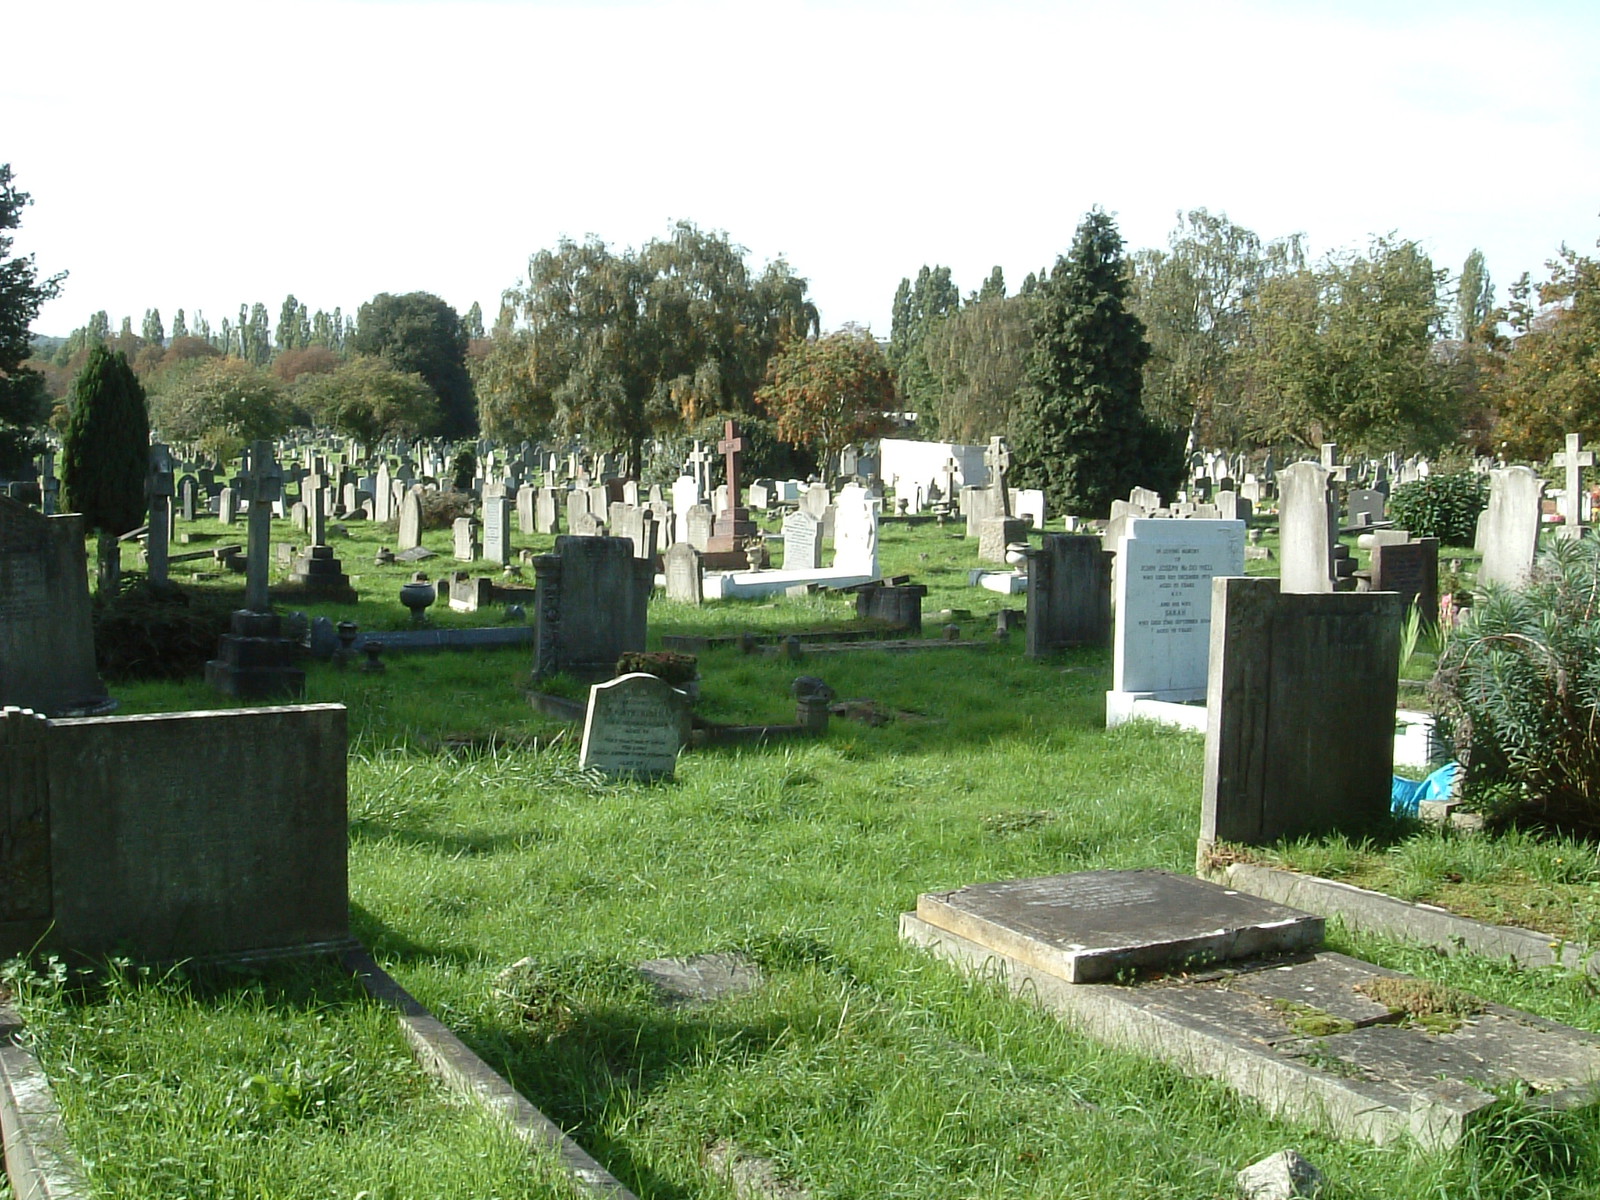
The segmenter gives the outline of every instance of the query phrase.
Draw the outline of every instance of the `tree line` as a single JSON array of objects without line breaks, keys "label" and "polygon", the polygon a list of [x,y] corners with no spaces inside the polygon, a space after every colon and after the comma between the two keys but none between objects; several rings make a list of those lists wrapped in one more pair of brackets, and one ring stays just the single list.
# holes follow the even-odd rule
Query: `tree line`
[{"label": "tree line", "polygon": [[[886,347],[854,326],[823,335],[808,281],[781,258],[757,269],[727,236],[683,222],[636,249],[567,240],[530,256],[525,280],[505,293],[491,328],[475,303],[464,316],[431,294],[377,295],[352,316],[284,298],[274,324],[266,304],[245,305],[214,329],[201,313],[123,319],[117,332],[100,312],[49,355],[26,357],[26,325],[62,278],[42,279],[0,239],[0,307],[10,324],[0,328],[0,433],[19,449],[45,418],[63,426],[69,384],[93,345],[121,351],[149,394],[152,424],[165,437],[223,451],[299,423],[323,424],[362,437],[487,434],[510,439],[582,438],[638,467],[646,442],[711,435],[727,415],[741,418],[767,461],[798,444],[809,457],[883,431],[886,412],[914,412],[917,436],[974,442],[1028,425],[1023,410],[1045,391],[1118,397],[1136,407],[1138,422],[1111,421],[1147,450],[1159,443],[1307,451],[1330,439],[1356,450],[1458,451],[1542,457],[1567,429],[1600,438],[1599,273],[1594,260],[1563,248],[1545,281],[1516,280],[1502,305],[1479,251],[1451,278],[1412,241],[1384,234],[1362,250],[1309,259],[1301,236],[1269,240],[1203,208],[1181,215],[1165,247],[1125,253],[1113,220],[1096,210],[1079,229],[1099,250],[1078,245],[1010,291],[999,267],[964,297],[945,266],[927,266],[899,283]],[[1096,394],[1096,375],[1063,364],[1062,270],[1074,264],[1100,281],[1078,304],[1113,304],[1133,321],[1126,338],[1103,323],[1093,328],[1133,381]],[[7,167],[1,230],[13,228],[26,198],[12,187]]]}]

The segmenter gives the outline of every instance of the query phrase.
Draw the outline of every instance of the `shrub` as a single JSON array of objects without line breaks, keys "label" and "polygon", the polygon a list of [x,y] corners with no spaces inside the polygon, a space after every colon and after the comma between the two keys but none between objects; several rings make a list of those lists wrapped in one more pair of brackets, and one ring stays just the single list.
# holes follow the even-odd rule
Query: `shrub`
[{"label": "shrub", "polygon": [[1389,499],[1388,512],[1398,527],[1408,530],[1414,537],[1436,537],[1445,545],[1471,546],[1475,540],[1477,518],[1487,505],[1488,487],[1487,477],[1468,471],[1446,474],[1434,474],[1397,487]]},{"label": "shrub", "polygon": [[1441,714],[1466,766],[1464,797],[1496,815],[1531,819],[1564,829],[1600,832],[1600,539],[1556,540],[1538,559],[1528,586],[1518,590],[1488,586],[1445,646],[1435,680]]},{"label": "shrub", "polygon": [[698,676],[697,656],[663,650],[659,651],[632,651],[624,653],[617,662],[615,669],[618,675],[639,672],[655,675],[675,687],[688,683]]},{"label": "shrub", "polygon": [[447,492],[428,489],[421,492],[419,498],[421,517],[421,525],[424,530],[450,529],[456,519],[474,515],[475,503],[472,493],[464,491]]},{"label": "shrub", "polygon": [[216,655],[219,636],[227,632],[233,604],[226,598],[188,592],[170,584],[166,589],[152,588],[143,574],[129,573],[122,577],[119,590],[112,600],[97,595],[92,613],[97,667],[109,680],[180,679],[204,674],[205,663]]}]

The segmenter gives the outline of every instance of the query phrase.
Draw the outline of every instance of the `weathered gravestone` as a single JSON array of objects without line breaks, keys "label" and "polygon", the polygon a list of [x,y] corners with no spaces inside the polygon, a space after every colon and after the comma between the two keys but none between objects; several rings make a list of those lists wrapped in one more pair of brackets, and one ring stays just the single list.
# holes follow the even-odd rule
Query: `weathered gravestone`
[{"label": "weathered gravestone", "polygon": [[852,484],[842,488],[835,502],[835,548],[834,569],[875,579],[879,577],[878,554],[878,514],[872,498],[865,488]]},{"label": "weathered gravestone", "polygon": [[1490,471],[1490,493],[1488,505],[1480,524],[1480,547],[1483,558],[1478,577],[1480,583],[1518,587],[1527,581],[1533,565],[1540,524],[1540,510],[1544,484],[1537,474],[1527,467],[1516,466]]},{"label": "weathered gravestone", "polygon": [[454,556],[459,561],[469,562],[476,561],[480,555],[481,543],[477,540],[478,524],[472,517],[462,517],[453,521]]},{"label": "weathered gravestone", "polygon": [[797,570],[814,571],[821,567],[821,550],[820,521],[802,509],[785,517],[782,526],[784,552],[783,569],[787,571]]},{"label": "weathered gravestone", "polygon": [[148,500],[148,517],[145,548],[148,580],[156,588],[164,588],[168,581],[169,546],[172,529],[174,484],[172,459],[167,446],[154,442],[148,448],[148,466],[145,489]]},{"label": "weathered gravestone", "polygon": [[541,535],[552,536],[560,533],[560,507],[557,493],[553,487],[541,487],[538,492],[535,502],[535,510],[533,532]]},{"label": "weathered gravestone", "polygon": [[1374,543],[1371,554],[1370,590],[1377,592],[1392,592],[1398,594],[1404,609],[1416,605],[1422,622],[1430,626],[1437,623],[1439,602],[1438,585],[1438,538],[1427,538],[1411,541]]},{"label": "weathered gravestone", "polygon": [[157,960],[289,950],[340,942],[348,936],[345,709],[339,704],[52,721],[12,707],[0,712],[0,775],[7,853],[0,856],[0,957],[42,950],[99,959],[113,953]]},{"label": "weathered gravestone", "polygon": [[702,504],[696,504],[689,509],[685,517],[685,541],[698,551],[704,553],[711,538],[713,526],[713,517],[709,506]]},{"label": "weathered gravestone", "polygon": [[664,559],[667,599],[697,605],[703,603],[703,570],[701,553],[686,542],[677,542],[667,550]]},{"label": "weathered gravestone", "polygon": [[401,499],[398,514],[397,550],[403,552],[421,547],[422,519],[420,495],[420,488],[412,487],[407,489]]},{"label": "weathered gravestone", "polygon": [[1264,845],[1285,838],[1367,830],[1387,819],[1390,809],[1399,651],[1400,597],[1388,592],[1309,594],[1283,593],[1274,579],[1220,578],[1213,583],[1201,848],[1219,841]]},{"label": "weathered gravestone", "polygon": [[49,715],[103,710],[110,704],[96,668],[82,516],[74,515],[46,516],[18,502],[0,496],[0,704],[24,707]]},{"label": "weathered gravestone", "polygon": [[626,539],[560,536],[554,553],[534,558],[536,577],[535,679],[562,671],[589,680],[610,676],[621,653],[645,649],[648,603],[655,579],[651,562],[634,557],[632,543]]},{"label": "weathered gravestone", "polygon": [[748,509],[742,505],[740,470],[743,452],[748,448],[747,440],[739,434],[736,424],[732,419],[725,421],[725,434],[716,449],[725,456],[727,506],[716,515],[711,536],[704,548],[707,565],[715,568],[740,570],[748,566],[743,546],[747,540],[758,535],[758,526],[750,519]]},{"label": "weathered gravestone", "polygon": [[580,753],[580,768],[598,770],[609,777],[672,778],[678,753],[690,738],[691,718],[688,697],[657,676],[643,673],[630,673],[591,687]]},{"label": "weathered gravestone", "polygon": [[1069,646],[1107,646],[1111,638],[1112,553],[1104,549],[1101,538],[1093,535],[1044,534],[1041,548],[1029,554],[1026,629],[1026,656],[1037,659]]},{"label": "weathered gravestone", "polygon": [[1336,581],[1335,547],[1338,543],[1336,506],[1331,487],[1331,471],[1317,463],[1303,461],[1292,464],[1279,473],[1280,503],[1280,575],[1284,592],[1318,593],[1334,591]]},{"label": "weathered gravestone", "polygon": [[502,566],[511,559],[510,534],[511,501],[504,493],[485,496],[483,503],[483,559]]},{"label": "weathered gravestone", "polygon": [[1138,697],[1175,702],[1197,701],[1205,697],[1211,633],[1212,580],[1218,576],[1243,575],[1245,530],[1242,522],[1142,518],[1129,521],[1119,547],[1115,573],[1116,603],[1113,688],[1107,697],[1108,726],[1126,720],[1132,700]]},{"label": "weathered gravestone", "polygon": [[1582,448],[1582,434],[1570,433],[1566,435],[1564,451],[1553,456],[1552,465],[1564,471],[1564,485],[1562,491],[1560,510],[1563,520],[1562,536],[1575,538],[1583,535],[1582,516],[1582,468],[1594,466],[1595,457],[1592,451]]},{"label": "weathered gravestone", "polygon": [[530,483],[521,485],[516,492],[516,508],[518,532],[525,536],[535,533],[537,526],[537,501],[539,490]]}]

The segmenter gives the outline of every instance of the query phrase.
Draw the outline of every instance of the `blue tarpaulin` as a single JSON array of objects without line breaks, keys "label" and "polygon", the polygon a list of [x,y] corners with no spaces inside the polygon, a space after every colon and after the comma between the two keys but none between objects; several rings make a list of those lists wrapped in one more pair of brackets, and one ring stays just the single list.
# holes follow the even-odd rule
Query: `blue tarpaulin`
[{"label": "blue tarpaulin", "polygon": [[1459,763],[1451,761],[1438,768],[1423,780],[1410,780],[1394,775],[1391,793],[1391,811],[1395,816],[1416,817],[1422,800],[1441,800],[1449,797],[1460,767]]}]

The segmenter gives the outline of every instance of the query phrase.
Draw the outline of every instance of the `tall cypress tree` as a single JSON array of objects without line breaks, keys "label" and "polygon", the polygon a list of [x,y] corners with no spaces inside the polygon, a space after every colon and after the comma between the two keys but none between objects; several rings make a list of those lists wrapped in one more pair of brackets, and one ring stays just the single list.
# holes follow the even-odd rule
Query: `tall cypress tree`
[{"label": "tall cypress tree", "polygon": [[1019,483],[1044,489],[1053,510],[1088,517],[1107,517],[1112,499],[1125,496],[1134,485],[1170,490],[1181,476],[1181,434],[1163,430],[1148,419],[1141,408],[1142,368],[1150,353],[1142,324],[1127,308],[1129,276],[1121,238],[1111,217],[1097,208],[1081,222],[1068,255],[1058,258],[1048,278],[1040,282],[1034,297],[1033,344],[1016,412],[1013,446]]},{"label": "tall cypress tree", "polygon": [[63,440],[61,479],[66,510],[83,514],[88,527],[98,532],[98,571],[101,596],[114,596],[120,576],[119,536],[142,525],[146,518],[145,482],[148,466],[149,426],[145,393],[121,352],[113,353],[102,344],[94,346],[70,393],[68,418]]}]

